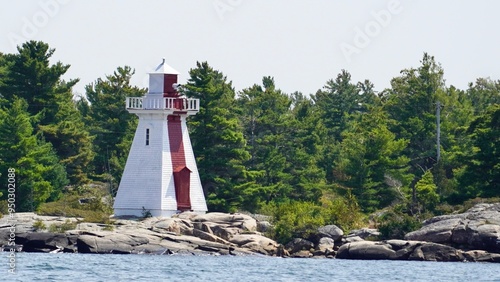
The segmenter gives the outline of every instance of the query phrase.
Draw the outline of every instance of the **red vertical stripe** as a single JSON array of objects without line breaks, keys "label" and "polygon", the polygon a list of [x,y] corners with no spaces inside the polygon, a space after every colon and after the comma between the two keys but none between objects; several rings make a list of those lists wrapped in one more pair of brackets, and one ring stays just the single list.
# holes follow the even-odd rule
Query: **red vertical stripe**
[{"label": "red vertical stripe", "polygon": [[190,174],[189,170],[186,166],[185,154],[184,150],[182,134],[182,128],[180,116],[170,115],[168,117],[168,134],[170,145],[170,150],[172,162],[172,166],[174,171],[174,181],[176,194],[177,206],[179,210],[191,210],[190,195]]},{"label": "red vertical stripe", "polygon": [[177,83],[177,75],[173,74],[164,74],[164,82],[163,89],[164,97],[174,97],[178,96],[178,95],[177,91],[173,88],[173,84],[176,83]]}]

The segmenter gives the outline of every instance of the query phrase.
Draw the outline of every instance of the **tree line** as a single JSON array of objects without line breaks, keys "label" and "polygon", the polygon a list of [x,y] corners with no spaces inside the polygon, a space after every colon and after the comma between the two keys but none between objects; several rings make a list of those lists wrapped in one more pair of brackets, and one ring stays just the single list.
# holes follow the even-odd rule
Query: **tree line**
[{"label": "tree line", "polygon": [[[424,53],[418,67],[401,70],[400,75],[391,79],[390,87],[378,92],[369,80],[354,82],[348,70],[342,70],[315,93],[308,95],[298,92],[284,94],[271,76],[262,77],[262,81],[237,92],[228,77],[205,62],[198,62],[189,72],[189,78],[181,92],[188,97],[199,98],[201,102],[200,112],[187,121],[203,187],[210,211],[234,212],[240,210],[252,212],[295,206],[311,212],[321,208],[342,206],[343,213],[354,210],[366,214],[389,207],[399,206],[407,214],[415,216],[428,212],[437,213],[446,205],[455,205],[476,197],[498,197],[500,178],[500,80],[479,77],[464,90],[445,84],[443,67],[431,55]],[[143,96],[148,90],[130,84],[134,70],[127,66],[119,67],[112,73],[85,86],[85,97],[74,98],[72,88],[79,79],[62,79],[71,65],[50,61],[54,51],[45,42],[29,41],[18,47],[17,53],[0,55],[0,175],[2,198],[6,199],[7,169],[11,166],[17,170],[18,211],[33,211],[41,204],[59,199],[67,187],[84,185],[92,181],[109,183],[110,193],[115,193],[122,173],[137,124],[137,117],[124,109],[125,97]],[[328,213],[328,217],[342,220],[339,213]],[[304,209],[301,203],[313,208]]]}]

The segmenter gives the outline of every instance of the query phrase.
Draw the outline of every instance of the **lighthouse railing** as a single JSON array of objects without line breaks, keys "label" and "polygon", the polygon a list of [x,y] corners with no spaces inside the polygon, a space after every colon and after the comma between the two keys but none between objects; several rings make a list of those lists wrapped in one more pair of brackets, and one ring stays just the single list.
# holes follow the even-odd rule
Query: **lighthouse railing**
[{"label": "lighthouse railing", "polygon": [[126,108],[129,109],[141,109],[143,108],[143,104],[142,103],[143,101],[142,97],[127,97],[126,100]]},{"label": "lighthouse railing", "polygon": [[200,107],[199,99],[187,98],[165,97],[151,98],[153,97],[126,97],[126,108],[129,109],[164,110],[172,110],[191,111],[199,111],[199,105]]}]

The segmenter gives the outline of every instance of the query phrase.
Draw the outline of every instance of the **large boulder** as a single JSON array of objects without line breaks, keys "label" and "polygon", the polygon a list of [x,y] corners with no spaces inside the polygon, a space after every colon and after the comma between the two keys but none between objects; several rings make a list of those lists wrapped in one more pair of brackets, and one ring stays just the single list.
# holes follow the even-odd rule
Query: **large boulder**
[{"label": "large boulder", "polygon": [[278,255],[279,251],[278,252],[279,244],[273,240],[258,234],[238,234],[240,235],[235,235],[231,237],[230,242],[235,244],[241,248],[248,249],[253,252],[260,253],[266,255]]},{"label": "large boulder", "polygon": [[237,227],[243,230],[248,231],[257,231],[257,223],[255,219],[250,216],[242,214],[234,213],[236,214],[229,214],[225,213],[213,212],[214,213],[209,213],[197,216],[191,219],[194,222],[210,222],[229,227],[229,226],[233,227]]},{"label": "large boulder", "polygon": [[310,241],[305,239],[299,238],[294,238],[294,239],[285,245],[290,254],[296,253],[303,250],[306,251],[310,251],[314,250],[314,244]]},{"label": "large boulder", "polygon": [[342,245],[339,249],[336,257],[340,259],[379,259],[402,260],[414,260],[437,261],[463,261],[464,257],[463,252],[452,247],[440,244],[417,241],[391,240],[378,242],[368,241],[353,242]]},{"label": "large boulder", "polygon": [[347,236],[346,238],[353,237],[358,237],[364,240],[368,240],[373,241],[378,240],[381,234],[377,229],[366,228],[362,228],[362,229],[351,230]]},{"label": "large boulder", "polygon": [[257,231],[260,232],[268,232],[272,227],[271,223],[268,221],[257,221]]},{"label": "large boulder", "polygon": [[75,250],[74,244],[76,243],[76,236],[71,235],[67,235],[63,233],[22,233],[16,235],[16,244],[23,246],[23,251],[28,252],[48,252],[59,251],[74,252]]},{"label": "large boulder", "polygon": [[487,252],[482,250],[471,250],[473,251],[468,251],[463,253],[464,258],[468,261],[477,262],[495,262],[500,263],[500,254],[492,253]]},{"label": "large boulder", "polygon": [[332,238],[326,237],[322,237],[324,238],[321,238],[315,248],[314,256],[315,255],[327,255],[334,254],[334,241]]},{"label": "large boulder", "polygon": [[84,234],[79,236],[77,240],[77,247],[79,253],[96,253],[103,254],[108,253],[123,254],[132,253],[135,248],[139,246],[148,244],[149,240],[145,237],[122,234],[111,232],[100,232]]},{"label": "large boulder", "polygon": [[405,240],[415,240],[459,246],[469,249],[477,249],[492,252],[500,253],[500,203],[494,204],[478,204],[462,214],[447,215],[434,217],[424,222],[424,226],[419,230],[406,234]]},{"label": "large boulder", "polygon": [[439,261],[463,261],[464,257],[461,251],[449,246],[433,243],[424,243],[424,244],[417,246],[408,259],[411,260]]},{"label": "large boulder", "polygon": [[363,241],[354,242],[345,244],[340,247],[337,253],[337,258],[342,259],[364,259],[368,260],[377,259],[391,259],[395,256],[396,252],[392,249],[391,245],[383,242]]},{"label": "large boulder", "polygon": [[193,227],[191,223],[188,221],[178,218],[163,218],[159,220],[152,223],[151,226],[150,230],[160,233],[167,233],[184,234]]},{"label": "large boulder", "polygon": [[335,241],[341,239],[344,234],[344,232],[338,226],[334,225],[325,225],[327,226],[322,226],[318,228],[316,236],[319,238],[327,237],[332,239]]},{"label": "large boulder", "polygon": [[423,223],[426,224],[420,229],[406,234],[405,239],[410,240],[425,241],[437,243],[450,243],[453,234],[453,230],[462,223],[462,219],[458,218],[447,218],[442,220],[433,221],[429,224],[428,222]]}]

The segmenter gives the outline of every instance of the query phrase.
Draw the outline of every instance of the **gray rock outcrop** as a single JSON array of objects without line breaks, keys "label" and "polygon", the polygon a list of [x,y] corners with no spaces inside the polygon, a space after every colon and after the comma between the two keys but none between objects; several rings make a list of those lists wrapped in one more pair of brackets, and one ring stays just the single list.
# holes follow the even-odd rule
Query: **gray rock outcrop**
[{"label": "gray rock outcrop", "polygon": [[462,214],[448,215],[434,217],[424,222],[424,226],[419,230],[406,234],[405,239],[410,240],[417,240],[450,245],[473,250],[477,249],[492,252],[500,253],[500,203],[494,204],[479,204]]},{"label": "gray rock outcrop", "polygon": [[[116,219],[112,226],[108,225],[82,222],[82,219],[58,217],[39,216],[32,213],[21,213],[16,215],[16,244],[23,246],[23,251],[32,252],[60,252],[101,253],[117,253],[121,254],[138,253],[169,254],[179,253],[183,254],[220,254],[224,255],[249,254],[278,255],[279,244],[256,231],[257,227],[256,220],[249,216],[240,214],[209,213],[202,215],[191,213],[183,213],[171,218],[148,218],[143,220],[133,219]],[[61,233],[51,233],[45,231],[53,224],[58,225],[71,223],[72,229]],[[9,236],[9,220],[3,217],[0,221],[0,233]],[[3,240],[1,244],[5,247],[9,241]]]}]

